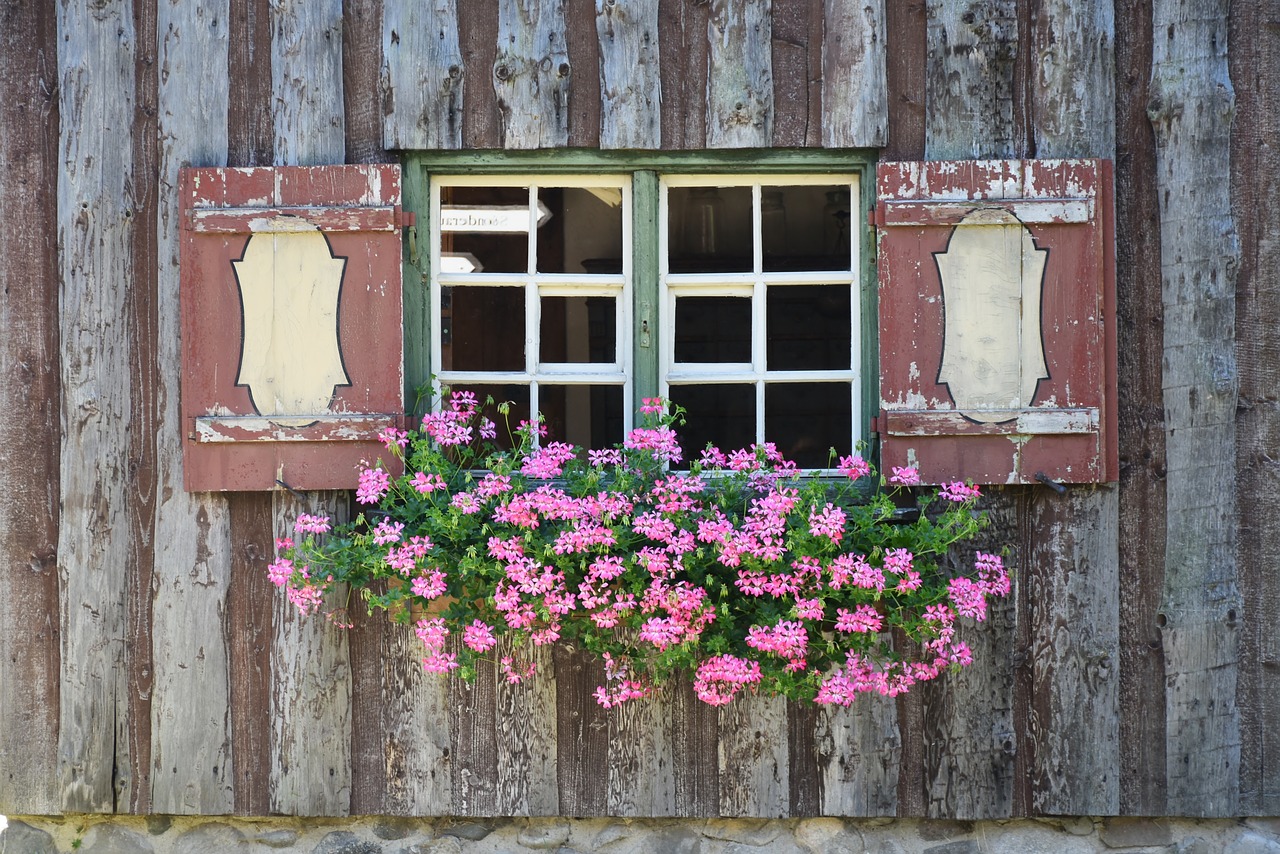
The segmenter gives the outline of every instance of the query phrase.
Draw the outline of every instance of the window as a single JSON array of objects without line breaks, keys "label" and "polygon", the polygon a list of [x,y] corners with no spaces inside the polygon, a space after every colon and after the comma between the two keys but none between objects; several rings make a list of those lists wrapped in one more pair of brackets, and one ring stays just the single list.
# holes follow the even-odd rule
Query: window
[{"label": "window", "polygon": [[[721,159],[702,163],[677,158],[640,170],[606,156],[590,170],[514,171],[529,163],[516,154],[495,165],[461,157],[432,164],[410,161],[410,181],[417,170],[429,250],[421,260],[426,287],[427,354],[420,372],[442,384],[512,403],[512,422],[541,411],[555,438],[594,448],[619,442],[631,426],[639,397],[665,395],[689,411],[682,437],[686,459],[694,458],[709,441],[725,450],[769,440],[804,468],[826,469],[831,448],[847,454],[864,438],[866,338],[860,326],[872,313],[862,267],[866,236],[861,162],[828,156],[825,164],[785,163],[776,155],[762,157],[786,168],[747,172]],[[410,326],[406,337],[424,336]]]}]

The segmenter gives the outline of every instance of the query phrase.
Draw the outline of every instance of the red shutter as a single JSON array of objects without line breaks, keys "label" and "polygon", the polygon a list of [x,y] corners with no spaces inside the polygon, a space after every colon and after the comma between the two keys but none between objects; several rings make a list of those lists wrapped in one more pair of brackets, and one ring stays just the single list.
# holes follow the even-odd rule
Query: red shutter
[{"label": "red shutter", "polygon": [[183,229],[181,248],[181,296],[183,351],[182,410],[185,428],[184,479],[188,491],[272,489],[282,484],[295,489],[351,488],[356,484],[356,463],[386,455],[377,439],[378,431],[403,422],[400,169],[395,164],[350,166],[182,169],[180,180]]},{"label": "red shutter", "polygon": [[881,412],[874,425],[880,434],[883,467],[916,465],[928,484],[968,478],[977,483],[1106,482],[1117,480],[1114,223],[1111,163],[1097,160],[1005,161],[901,162],[879,164],[875,218],[878,238]]}]

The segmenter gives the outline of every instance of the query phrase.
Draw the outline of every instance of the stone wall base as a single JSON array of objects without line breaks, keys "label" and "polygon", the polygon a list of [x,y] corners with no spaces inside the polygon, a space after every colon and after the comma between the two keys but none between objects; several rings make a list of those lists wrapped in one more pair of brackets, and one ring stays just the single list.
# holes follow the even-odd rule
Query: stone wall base
[{"label": "stone wall base", "polygon": [[1086,817],[982,822],[827,818],[788,820],[715,819],[416,819],[369,817],[343,819],[139,817],[72,816],[68,817],[11,817],[0,835],[0,854],[359,854],[498,854],[533,851],[616,854],[963,854],[1251,854],[1280,854],[1280,819],[1211,820]]}]

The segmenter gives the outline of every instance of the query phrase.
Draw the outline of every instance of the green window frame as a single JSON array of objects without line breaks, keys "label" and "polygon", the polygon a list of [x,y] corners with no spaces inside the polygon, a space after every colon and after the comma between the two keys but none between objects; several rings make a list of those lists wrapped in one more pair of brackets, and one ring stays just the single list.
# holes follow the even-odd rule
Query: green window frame
[{"label": "green window frame", "polygon": [[[850,332],[855,346],[852,443],[866,442],[869,422],[877,401],[877,347],[874,242],[866,213],[874,208],[874,152],[862,150],[752,150],[652,153],[569,150],[542,150],[526,152],[459,151],[408,153],[404,160],[404,208],[416,215],[416,226],[410,233],[405,252],[405,365],[407,399],[412,401],[442,368],[438,345],[433,358],[432,343],[438,322],[432,296],[431,248],[436,245],[431,204],[433,184],[460,178],[500,184],[503,177],[511,177],[513,185],[536,184],[540,176],[624,175],[629,177],[630,211],[629,305],[624,313],[630,324],[630,351],[617,357],[627,370],[625,407],[628,423],[643,398],[663,394],[664,369],[671,369],[669,353],[672,329],[665,279],[681,280],[664,267],[662,252],[664,229],[662,198],[669,186],[686,186],[706,175],[711,183],[747,174],[768,182],[823,184],[823,176],[854,176],[850,231],[855,261],[850,277],[858,327]],[[761,274],[758,241],[753,275],[729,276],[723,287],[746,288],[745,279],[755,281],[757,303],[771,273]],[[760,229],[761,189],[754,187],[755,228]],[[792,284],[804,284],[803,279],[782,277]],[[756,370],[752,382],[765,382]],[[531,277],[529,294],[538,293]],[[441,292],[436,282],[436,301]]]}]

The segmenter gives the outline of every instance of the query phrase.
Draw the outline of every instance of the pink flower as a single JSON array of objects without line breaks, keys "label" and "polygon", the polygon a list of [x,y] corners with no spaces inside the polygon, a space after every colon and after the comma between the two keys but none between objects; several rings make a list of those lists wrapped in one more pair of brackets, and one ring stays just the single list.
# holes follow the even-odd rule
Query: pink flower
[{"label": "pink flower", "polygon": [[860,455],[856,455],[841,457],[839,460],[838,467],[841,473],[848,477],[853,481],[870,474],[870,466]]},{"label": "pink flower", "polygon": [[496,424],[487,417],[482,417],[480,424],[480,434],[482,439],[492,440],[497,438],[497,433]]},{"label": "pink flower", "polygon": [[383,519],[378,524],[374,530],[373,535],[374,543],[380,545],[391,543],[399,542],[405,526],[400,522],[394,522]]},{"label": "pink flower", "polygon": [[981,494],[979,488],[976,486],[966,484],[960,481],[957,481],[943,485],[939,493],[943,498],[955,502],[962,502],[979,498]]},{"label": "pink flower", "polygon": [[427,575],[416,577],[411,584],[411,589],[414,595],[430,600],[436,599],[445,593],[447,589],[447,584],[445,574],[437,569]]},{"label": "pink flower", "polygon": [[419,471],[413,477],[411,484],[416,491],[421,494],[428,494],[437,490],[442,490],[446,488],[446,484],[441,475],[433,473],[429,474]]},{"label": "pink flower", "polygon": [[463,641],[466,646],[476,652],[483,653],[494,647],[497,642],[492,627],[477,619],[464,629],[463,636]]},{"label": "pink flower", "polygon": [[408,435],[406,431],[391,427],[387,427],[378,433],[379,440],[383,443],[386,448],[390,450],[395,447],[403,449],[407,443],[408,439]]},{"label": "pink flower", "polygon": [[717,655],[706,660],[696,669],[694,683],[695,695],[705,703],[715,706],[724,705],[731,701],[743,687],[760,682],[762,676],[759,662],[740,658],[730,655]]},{"label": "pink flower", "polygon": [[856,606],[852,611],[842,608],[837,608],[837,620],[835,625],[836,631],[848,633],[872,633],[881,631],[882,625],[881,617],[874,607],[864,604]]},{"label": "pink flower", "polygon": [[914,467],[895,467],[892,468],[892,474],[889,479],[891,483],[903,486],[908,486],[919,485],[921,482],[918,469]]},{"label": "pink flower", "polygon": [[984,586],[967,578],[959,577],[951,580],[948,584],[948,595],[958,613],[962,616],[969,617],[979,622],[984,621],[987,615],[987,607]]},{"label": "pink flower", "polygon": [[301,533],[324,533],[331,530],[330,519],[328,516],[320,516],[304,514],[300,514],[295,522],[294,531]]},{"label": "pink flower", "polygon": [[812,536],[826,536],[834,543],[838,543],[842,539],[846,517],[845,512],[828,502],[821,511],[814,509],[809,513],[809,528]]},{"label": "pink flower", "polygon": [[385,495],[389,489],[390,481],[388,472],[379,468],[369,468],[361,471],[359,475],[357,493],[357,502],[365,504],[371,504],[378,503]]},{"label": "pink flower", "polygon": [[423,671],[445,674],[459,667],[456,653],[446,653],[438,651],[433,652],[423,659]]},{"label": "pink flower", "polygon": [[653,397],[651,398],[643,398],[640,412],[648,414],[657,414],[663,412],[665,405],[665,400],[660,397]]}]

